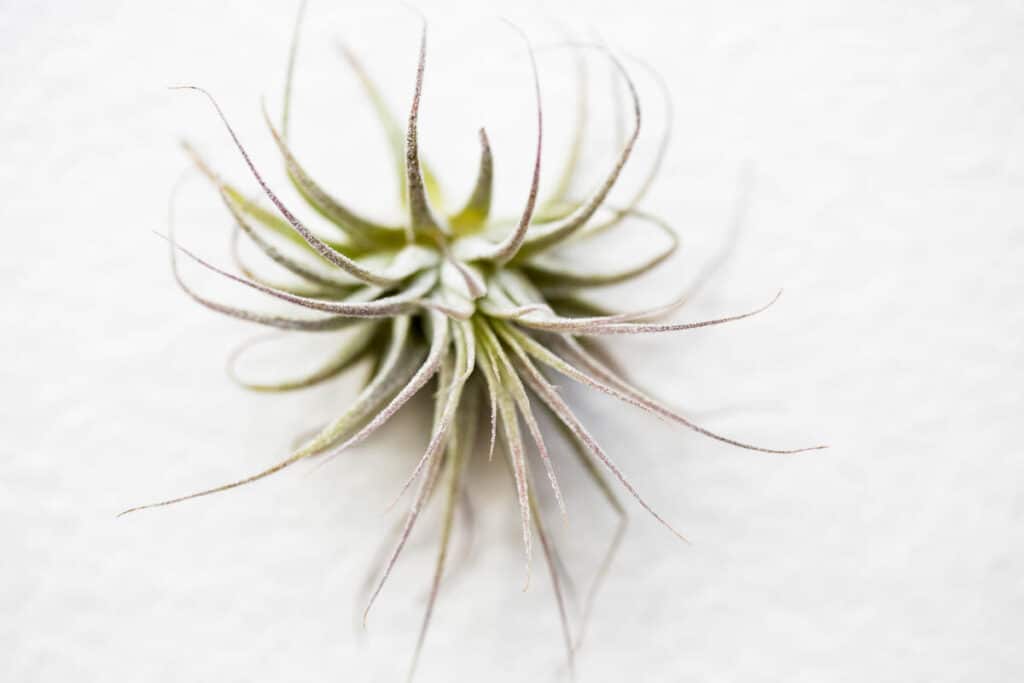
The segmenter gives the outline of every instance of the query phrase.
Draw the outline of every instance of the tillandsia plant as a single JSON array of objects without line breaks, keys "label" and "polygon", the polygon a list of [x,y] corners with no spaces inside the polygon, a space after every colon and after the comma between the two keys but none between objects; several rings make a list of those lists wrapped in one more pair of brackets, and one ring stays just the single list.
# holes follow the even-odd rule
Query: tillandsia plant
[{"label": "tillandsia plant", "polygon": [[[480,163],[475,186],[461,210],[446,215],[439,212],[439,184],[420,156],[417,125],[426,56],[426,23],[422,27],[412,100],[404,137],[367,72],[347,48],[343,50],[385,125],[397,165],[406,222],[389,226],[356,214],[310,177],[289,146],[289,112],[301,9],[291,47],[280,125],[263,115],[283,158],[288,178],[311,209],[338,229],[333,239],[314,233],[268,184],[211,94],[188,85],[209,100],[270,205],[245,194],[216,174],[187,143],[185,150],[219,194],[235,224],[233,243],[239,274],[218,267],[176,244],[172,219],[167,235],[174,278],[187,295],[207,308],[255,324],[290,331],[347,333],[330,361],[310,374],[279,384],[244,383],[259,391],[288,391],[317,385],[370,358],[373,370],[364,387],[339,416],[278,463],[252,476],[193,494],[131,509],[127,512],[177,503],[248,484],[310,458],[329,458],[368,439],[424,387],[433,386],[435,409],[428,444],[399,492],[414,491],[405,520],[368,599],[364,619],[387,580],[424,506],[438,493],[443,503],[441,538],[429,596],[412,662],[414,669],[445,570],[456,508],[464,491],[467,461],[476,456],[491,459],[499,443],[512,470],[528,576],[535,533],[539,540],[556,598],[571,669],[575,645],[566,612],[557,553],[546,531],[526,447],[531,441],[559,510],[567,514],[554,462],[534,411],[545,410],[570,438],[574,455],[624,523],[625,512],[603,470],[658,521],[682,538],[637,492],[556,390],[549,375],[554,372],[711,438],[741,448],[770,453],[794,453],[810,449],[772,450],[713,433],[632,385],[593,337],[684,331],[744,319],[767,308],[707,321],[678,323],[657,321],[684,305],[690,294],[637,311],[615,312],[581,298],[577,292],[631,280],[649,272],[674,252],[678,240],[665,222],[636,208],[658,171],[666,140],[641,186],[624,206],[609,207],[607,199],[634,150],[642,125],[638,90],[621,60],[602,46],[574,45],[598,49],[625,87],[632,105],[632,129],[597,189],[582,201],[568,200],[568,188],[578,170],[583,124],[579,119],[559,183],[551,197],[539,202],[543,122],[538,69],[526,37],[535,95],[536,141],[529,188],[519,219],[504,223],[491,217],[493,165],[487,134],[480,129]],[[573,244],[622,224],[629,217],[664,229],[669,246],[640,263],[602,272],[573,261]],[[186,283],[178,269],[179,254],[218,274],[268,296],[324,315],[314,318],[279,315],[242,308],[208,298]],[[241,261],[237,247],[241,233],[275,263],[292,273],[300,284],[273,284]],[[624,528],[621,523],[594,585],[600,581]],[[578,118],[586,113],[585,84],[578,93]]]}]

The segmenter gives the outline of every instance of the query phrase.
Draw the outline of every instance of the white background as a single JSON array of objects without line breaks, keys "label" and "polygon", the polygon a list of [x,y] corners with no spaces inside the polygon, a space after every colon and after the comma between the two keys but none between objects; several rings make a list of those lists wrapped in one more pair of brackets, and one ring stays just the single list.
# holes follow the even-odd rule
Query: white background
[{"label": "white background", "polygon": [[[427,154],[458,198],[474,177],[477,125],[492,129],[503,207],[514,207],[523,195],[532,130],[528,77],[521,45],[496,16],[519,21],[539,45],[558,35],[551,18],[652,62],[667,78],[676,100],[675,134],[663,174],[646,206],[671,219],[685,239],[682,255],[653,279],[662,300],[715,252],[733,209],[737,172],[748,161],[757,171],[749,215],[730,265],[680,318],[694,319],[751,308],[784,286],[781,302],[757,319],[693,333],[613,343],[639,380],[715,429],[772,446],[831,443],[831,450],[777,458],[724,447],[579,390],[565,390],[640,490],[693,541],[680,545],[633,504],[630,534],[598,605],[578,667],[580,681],[1012,681],[1024,676],[1024,426],[1024,156],[1024,7],[1015,2],[630,2],[519,6],[423,1],[432,29],[421,133]],[[119,509],[242,476],[280,458],[296,433],[343,409],[352,382],[285,397],[246,394],[223,377],[223,357],[253,330],[200,309],[174,288],[160,240],[170,186],[185,164],[176,140],[187,135],[229,176],[252,187],[205,102],[164,86],[192,82],[213,90],[277,186],[283,178],[258,111],[261,95],[276,109],[295,3],[6,2],[0,3],[0,249],[2,348],[0,359],[0,679],[7,681],[394,681],[405,675],[433,562],[437,520],[428,516],[362,634],[354,619],[363,572],[398,513],[382,514],[424,442],[425,414],[407,410],[386,434],[324,467],[294,470],[231,494],[117,520]],[[474,467],[474,497],[480,518],[473,555],[442,594],[417,681],[558,680],[563,660],[556,613],[540,558],[526,594],[511,486],[498,462]],[[382,137],[331,42],[341,34],[359,48],[397,107],[406,108],[415,56],[416,20],[398,4],[372,9],[313,0],[296,98],[296,147],[329,187],[366,211],[395,204]],[[614,519],[567,466],[570,526],[551,522],[582,593]],[[572,100],[565,55],[542,52],[549,166],[564,152]],[[198,183],[186,193],[182,239],[224,263],[228,221]],[[595,94],[594,162],[608,164],[608,102]],[[656,94],[646,89],[649,119],[638,160],[648,155],[659,123]],[[191,269],[196,285],[217,286]]]}]

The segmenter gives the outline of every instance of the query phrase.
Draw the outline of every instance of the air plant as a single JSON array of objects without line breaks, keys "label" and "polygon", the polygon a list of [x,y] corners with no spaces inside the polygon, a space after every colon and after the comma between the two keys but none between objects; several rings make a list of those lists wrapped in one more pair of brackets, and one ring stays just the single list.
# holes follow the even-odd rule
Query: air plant
[{"label": "air plant", "polygon": [[[386,225],[356,214],[309,176],[289,145],[289,113],[301,9],[292,42],[279,126],[263,112],[292,184],[309,207],[338,229],[333,239],[315,234],[266,182],[213,96],[198,87],[183,87],[206,96],[271,206],[244,193],[216,174],[188,143],[184,147],[197,168],[212,183],[236,225],[232,237],[239,274],[214,265],[176,243],[171,220],[168,229],[171,268],[178,285],[193,300],[214,311],[258,325],[290,331],[319,332],[349,331],[331,361],[307,375],[279,384],[242,383],[258,391],[290,391],[319,384],[370,358],[373,373],[343,412],[284,459],[253,476],[181,497],[133,508],[124,513],[173,504],[249,484],[309,458],[328,459],[368,439],[417,394],[432,384],[435,407],[428,445],[399,491],[414,490],[404,523],[365,606],[364,620],[394,567],[424,506],[440,491],[443,501],[441,538],[426,609],[412,661],[414,670],[445,570],[455,510],[464,489],[467,461],[484,453],[477,426],[485,431],[489,461],[500,444],[512,471],[528,576],[535,533],[549,570],[571,669],[575,646],[567,618],[556,552],[545,528],[526,445],[532,442],[559,510],[567,515],[553,457],[537,420],[536,410],[546,411],[571,440],[573,453],[622,520],[593,587],[598,585],[621,537],[626,513],[602,469],[659,522],[681,539],[682,535],[648,505],[567,404],[549,377],[555,373],[714,439],[744,449],[769,453],[798,453],[812,448],[771,450],[713,433],[635,387],[594,340],[603,336],[686,331],[740,320],[761,312],[777,299],[754,311],[698,322],[660,322],[688,300],[693,291],[642,310],[615,312],[579,297],[577,292],[637,279],[665,261],[677,248],[676,234],[664,221],[637,208],[658,171],[667,140],[639,188],[625,206],[609,207],[607,199],[634,150],[642,125],[639,92],[623,62],[606,48],[595,46],[609,62],[632,102],[632,129],[597,189],[582,201],[569,201],[568,188],[578,170],[583,124],[579,119],[561,179],[551,197],[539,202],[543,122],[538,71],[534,53],[525,37],[535,96],[536,139],[531,181],[520,216],[510,225],[491,216],[493,165],[487,134],[481,128],[479,169],[474,188],[460,210],[443,216],[437,206],[438,182],[420,158],[417,125],[427,48],[426,22],[421,32],[414,90],[404,138],[374,82],[350,50],[342,48],[388,131],[407,219],[402,225]],[[605,272],[574,264],[572,245],[622,224],[628,218],[648,222],[668,235],[669,246],[639,263]],[[261,293],[322,315],[315,318],[270,314],[217,301],[198,292],[180,276],[178,256]],[[238,238],[243,234],[271,260],[297,277],[301,284],[273,284],[238,259]],[[585,87],[580,88],[578,118],[586,113]]]}]

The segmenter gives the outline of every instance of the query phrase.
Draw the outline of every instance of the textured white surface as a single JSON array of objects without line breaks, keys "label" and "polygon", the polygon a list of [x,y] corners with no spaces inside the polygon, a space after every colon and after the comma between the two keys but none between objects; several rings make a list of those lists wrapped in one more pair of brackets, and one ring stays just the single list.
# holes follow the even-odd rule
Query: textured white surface
[{"label": "textured white surface", "polygon": [[[725,433],[783,446],[826,440],[832,450],[787,459],[735,451],[573,390],[595,430],[642,491],[694,541],[681,547],[635,507],[630,535],[597,609],[579,667],[580,681],[923,681],[1013,681],[1024,677],[1024,425],[1024,159],[1024,8],[1014,2],[631,2],[514,7],[440,1],[419,3],[434,23],[422,132],[428,152],[457,195],[472,177],[476,126],[494,123],[496,153],[515,202],[526,182],[510,158],[530,139],[522,50],[492,16],[507,14],[541,36],[545,13],[597,29],[611,44],[643,56],[663,71],[677,97],[676,139],[649,205],[681,227],[687,249],[660,282],[691,273],[722,238],[739,166],[751,159],[758,179],[749,220],[733,262],[685,316],[692,319],[751,306],[782,285],[787,293],[773,310],[756,320],[678,336],[616,342],[645,383]],[[3,349],[0,378],[0,681],[391,681],[402,677],[419,621],[436,532],[428,519],[361,636],[354,624],[356,587],[391,518],[381,515],[422,441],[423,416],[403,415],[387,435],[322,469],[292,472],[232,494],[118,520],[118,509],[237,477],[277,458],[295,434],[344,405],[346,384],[286,398],[248,395],[226,382],[220,366],[232,344],[252,332],[190,304],[171,284],[164,247],[149,231],[161,228],[168,189],[184,164],[175,139],[188,134],[236,180],[245,177],[204,103],[163,86],[192,81],[215,91],[258,157],[279,175],[258,111],[258,96],[277,97],[294,4],[46,2],[0,4],[0,198]],[[474,557],[442,596],[418,681],[553,680],[562,658],[552,598],[539,561],[532,590],[524,595],[513,501],[503,471],[480,464],[476,501],[483,514]],[[356,204],[372,208],[392,199],[381,141],[351,79],[330,52],[332,35],[343,33],[364,51],[404,109],[414,58],[415,21],[400,6],[372,9],[313,1],[296,125],[323,138],[298,138],[336,188],[356,187]],[[583,587],[612,521],[581,480],[569,484],[572,526],[557,531]],[[184,229],[190,241],[222,256],[226,221],[209,200],[202,220]],[[545,71],[552,122],[572,104],[551,91],[559,77]]]}]

